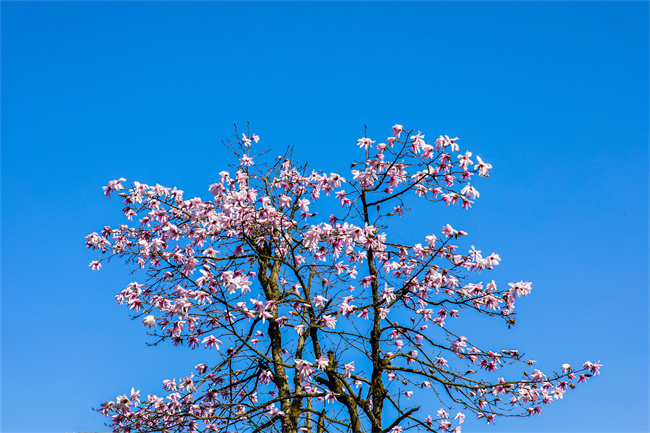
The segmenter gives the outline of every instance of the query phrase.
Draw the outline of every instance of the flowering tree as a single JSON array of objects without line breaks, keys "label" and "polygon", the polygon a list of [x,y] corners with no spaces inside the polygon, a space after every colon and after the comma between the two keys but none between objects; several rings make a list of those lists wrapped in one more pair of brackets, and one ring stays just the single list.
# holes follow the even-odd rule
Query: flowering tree
[{"label": "flowering tree", "polygon": [[[522,416],[540,414],[542,405],[562,397],[567,389],[599,372],[600,363],[587,362],[578,370],[565,363],[559,372],[544,374],[515,350],[485,350],[453,331],[453,322],[471,311],[515,325],[515,300],[530,293],[531,283],[524,281],[497,287],[497,283],[468,282],[472,272],[491,269],[501,261],[497,253],[484,257],[473,247],[464,255],[455,244],[468,234],[447,225],[413,246],[388,236],[390,221],[407,213],[409,201],[419,199],[469,208],[480,193],[469,183],[475,176],[488,177],[491,166],[468,151],[461,153],[456,139],[445,136],[428,145],[422,135],[395,125],[385,143],[377,143],[366,136],[356,141],[365,157],[353,163],[352,180],[294,165],[290,152],[263,164],[264,155],[252,155],[260,137],[248,132],[226,143],[240,158],[232,173],[223,170],[210,189],[212,200],[184,199],[181,190],[135,183],[126,191],[122,179],[111,181],[104,189],[106,196],[119,192],[127,219],[139,218],[139,226],[107,227],[86,237],[87,246],[104,254],[90,266],[99,270],[102,261],[116,256],[144,271],[142,283],[131,283],[115,297],[119,303],[127,305],[149,330],[155,345],[165,340],[195,348],[213,349],[192,373],[178,380],[163,380],[166,396],[149,395],[146,399],[134,390],[100,406],[115,432],[400,432],[411,429],[460,432],[466,414],[493,422],[497,416]],[[506,365],[518,367],[517,378],[506,380],[495,372]],[[433,397],[438,405],[416,406],[417,395]],[[317,205],[334,213],[322,221],[314,211]]]}]

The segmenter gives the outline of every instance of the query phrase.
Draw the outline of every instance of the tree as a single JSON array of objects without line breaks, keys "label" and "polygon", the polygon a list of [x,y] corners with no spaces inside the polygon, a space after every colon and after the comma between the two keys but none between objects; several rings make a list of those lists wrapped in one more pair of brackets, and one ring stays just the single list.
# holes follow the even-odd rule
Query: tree
[{"label": "tree", "polygon": [[[103,187],[107,196],[116,191],[126,204],[123,211],[128,220],[139,217],[139,227],[123,225],[86,236],[87,245],[105,255],[90,266],[99,270],[102,261],[118,256],[144,273],[143,283],[131,283],[115,297],[119,303],[127,305],[155,338],[153,345],[170,339],[175,345],[213,349],[211,365],[200,364],[187,377],[162,382],[168,396],[149,395],[145,401],[136,390],[101,405],[115,432],[358,432],[447,431],[458,432],[467,413],[492,423],[497,416],[523,416],[541,413],[541,406],[561,397],[567,389],[599,372],[600,364],[587,362],[578,370],[565,363],[559,371],[546,376],[516,350],[485,351],[452,330],[453,322],[471,311],[515,325],[515,300],[530,293],[531,282],[510,283],[507,287],[468,281],[471,273],[494,268],[501,259],[495,252],[484,258],[474,247],[462,255],[455,243],[468,234],[449,225],[412,246],[390,236],[390,222],[408,212],[409,202],[420,199],[468,208],[480,194],[469,182],[474,176],[487,177],[492,166],[468,151],[461,153],[456,138],[442,137],[427,145],[423,135],[396,125],[386,143],[377,143],[366,136],[356,141],[366,157],[352,164],[352,180],[295,165],[290,149],[282,156],[264,163],[265,152],[252,156],[260,138],[249,131],[225,143],[240,159],[232,174],[222,170],[218,181],[209,187],[213,200],[185,199],[181,190],[135,183],[126,191],[120,178]],[[494,373],[506,365],[517,367],[523,376],[508,381]],[[411,404],[411,397],[418,394],[436,397],[436,407]],[[319,221],[316,205],[334,213]]]}]

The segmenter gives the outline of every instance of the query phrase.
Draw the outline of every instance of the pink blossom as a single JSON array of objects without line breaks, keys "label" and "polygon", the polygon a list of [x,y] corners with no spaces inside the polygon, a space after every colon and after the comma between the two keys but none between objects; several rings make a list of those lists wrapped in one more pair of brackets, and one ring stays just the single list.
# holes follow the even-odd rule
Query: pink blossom
[{"label": "pink blossom", "polygon": [[156,325],[155,316],[151,315],[149,315],[145,317],[142,322],[146,327],[151,328],[156,327]]},{"label": "pink blossom", "polygon": [[383,299],[384,299],[389,303],[393,301],[396,297],[394,293],[395,288],[391,287],[390,287],[386,284],[385,283],[382,298]]},{"label": "pink blossom", "polygon": [[280,206],[281,208],[286,207],[291,207],[292,203],[292,199],[288,196],[284,195],[281,195],[280,198]]},{"label": "pink blossom", "polygon": [[240,162],[242,166],[247,167],[254,165],[253,161],[254,160],[246,155],[242,155],[241,159],[240,157]]},{"label": "pink blossom", "polygon": [[392,127],[393,135],[394,137],[398,137],[399,138],[404,129],[402,125],[397,124]]},{"label": "pink blossom", "polygon": [[439,366],[440,367],[446,367],[447,365],[447,360],[441,357],[436,357],[435,360],[435,365]]},{"label": "pink blossom", "polygon": [[325,397],[325,401],[326,403],[330,403],[334,401],[337,401],[336,396],[339,395],[330,391],[326,393]]},{"label": "pink blossom", "polygon": [[329,363],[329,361],[327,357],[325,356],[321,356],[318,360],[317,358],[316,364],[317,368],[321,370],[325,370],[327,367]]},{"label": "pink blossom", "polygon": [[355,362],[353,361],[344,365],[345,369],[345,372],[344,377],[346,378],[350,378],[353,371],[355,371]]},{"label": "pink blossom", "polygon": [[472,199],[476,199],[480,196],[479,192],[473,187],[469,184],[467,184],[461,191],[461,193],[467,196]]},{"label": "pink blossom", "polygon": [[298,204],[304,212],[309,212],[309,207],[307,207],[311,204],[309,200],[303,198],[298,201]]},{"label": "pink blossom", "polygon": [[463,336],[462,336],[455,340],[450,347],[452,351],[453,351],[458,354],[459,353],[464,350],[467,346],[466,342],[467,338]]},{"label": "pink blossom", "polygon": [[98,261],[93,261],[88,265],[90,266],[92,270],[99,270],[102,266],[100,262]]},{"label": "pink blossom", "polygon": [[177,384],[176,386],[175,380],[163,380],[163,386],[166,390],[171,391],[176,390],[177,388]]},{"label": "pink blossom", "polygon": [[427,144],[423,141],[424,135],[421,135],[421,133],[418,133],[418,134],[412,137],[411,150],[416,154],[420,152],[423,146]]},{"label": "pink blossom", "polygon": [[365,150],[368,150],[368,148],[372,147],[372,143],[375,143],[375,141],[373,141],[368,138],[364,137],[357,140],[357,145]]},{"label": "pink blossom", "polygon": [[448,224],[442,228],[442,233],[448,237],[450,237],[457,233],[457,231],[452,228],[450,224]]},{"label": "pink blossom", "polygon": [[481,158],[477,155],[478,164],[477,162],[477,166],[479,169],[479,173],[478,171],[479,176],[484,177],[489,177],[489,175],[488,170],[492,168],[492,165],[483,162]]},{"label": "pink blossom", "polygon": [[525,296],[530,293],[532,284],[533,283],[520,281],[519,283],[509,283],[510,288],[511,286],[511,292],[516,296],[514,297],[521,296]]},{"label": "pink blossom", "polygon": [[107,197],[111,197],[111,192],[116,191],[124,190],[124,188],[121,183],[126,181],[126,179],[122,178],[121,178],[117,180],[112,180],[108,182],[107,186],[103,187],[102,188],[104,192]]},{"label": "pink blossom", "polygon": [[133,405],[134,406],[138,406],[136,405],[140,404],[140,398],[139,400],[140,394],[140,390],[137,391],[132,387],[130,394],[130,399]]},{"label": "pink blossom", "polygon": [[313,303],[312,304],[315,308],[322,307],[328,302],[328,299],[320,295],[315,296]]},{"label": "pink blossom", "polygon": [[271,371],[265,370],[260,373],[259,378],[260,382],[264,383],[262,384],[268,385],[274,378],[274,376]]},{"label": "pink blossom", "polygon": [[462,170],[467,170],[469,165],[473,164],[473,162],[469,159],[472,155],[472,153],[468,151],[463,155],[458,155],[459,160],[460,158],[459,164],[460,168],[464,169]]},{"label": "pink blossom", "polygon": [[331,329],[335,329],[337,321],[335,317],[327,315],[326,315],[321,318],[322,323],[327,327]]},{"label": "pink blossom", "polygon": [[312,375],[314,371],[311,367],[313,365],[309,362],[301,359],[296,359],[296,369],[298,370],[300,379],[302,380],[306,380],[307,379]]},{"label": "pink blossom", "polygon": [[215,336],[210,335],[210,336],[204,338],[202,341],[203,344],[206,344],[205,348],[210,348],[215,347],[218,351],[220,347],[219,345],[224,344],[219,340],[214,337]]},{"label": "pink blossom", "polygon": [[600,375],[599,369],[603,366],[600,364],[600,360],[598,361],[592,365],[590,369],[593,374],[596,375]]},{"label": "pink blossom", "polygon": [[308,232],[303,236],[303,245],[313,251],[316,251],[321,237],[321,231],[317,226],[312,226]]},{"label": "pink blossom", "polygon": [[356,307],[357,306],[349,304],[349,302],[352,302],[353,298],[351,297],[346,297],[342,303],[340,304],[338,312],[342,314],[346,317],[349,317],[354,311]]},{"label": "pink blossom", "polygon": [[546,377],[543,372],[539,371],[541,370],[536,369],[531,376],[531,378],[535,381],[543,381]]},{"label": "pink blossom", "polygon": [[596,364],[589,362],[591,361],[586,361],[583,365],[583,367],[591,372],[595,375],[599,375],[600,374],[599,370],[602,366],[599,360]]}]

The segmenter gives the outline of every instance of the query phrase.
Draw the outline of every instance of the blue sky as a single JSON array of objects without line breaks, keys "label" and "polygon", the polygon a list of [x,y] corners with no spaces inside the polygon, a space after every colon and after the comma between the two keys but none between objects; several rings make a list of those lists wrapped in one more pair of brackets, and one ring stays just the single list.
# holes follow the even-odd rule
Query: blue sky
[{"label": "blue sky", "polygon": [[233,123],[250,122],[265,144],[278,152],[293,144],[297,158],[317,169],[347,174],[365,124],[371,137],[384,140],[395,122],[421,131],[432,139],[443,133],[460,137],[460,144],[493,165],[490,178],[476,185],[482,195],[468,213],[435,206],[422,218],[422,226],[404,228],[426,234],[448,222],[467,231],[478,249],[498,252],[504,261],[489,277],[502,281],[533,281],[533,294],[518,304],[518,326],[511,331],[486,325],[477,336],[485,343],[519,348],[538,361],[540,368],[602,360],[602,375],[575,389],[535,418],[499,420],[496,427],[466,421],[467,430],[510,432],[648,432],[648,236],[648,51],[648,2],[321,3],[133,2],[1,2],[2,159],[1,164],[1,432],[107,432],[103,417],[90,409],[135,387],[145,394],[161,392],[161,380],[186,374],[206,354],[172,347],[147,348],[145,332],[113,298],[134,277],[116,260],[95,273],[87,265],[96,256],[84,248],[84,235],[122,221],[119,201],[105,198],[100,188],[115,177],[179,187],[189,196],[208,196],[207,188],[231,160],[219,143],[233,134]]}]

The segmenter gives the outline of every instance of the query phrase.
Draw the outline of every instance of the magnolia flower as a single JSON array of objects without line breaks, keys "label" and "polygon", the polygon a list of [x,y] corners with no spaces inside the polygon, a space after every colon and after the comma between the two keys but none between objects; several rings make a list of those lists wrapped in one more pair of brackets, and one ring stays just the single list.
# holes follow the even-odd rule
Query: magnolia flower
[{"label": "magnolia flower", "polygon": [[324,315],[321,320],[325,326],[329,327],[331,329],[335,329],[337,320],[335,317],[327,315]]},{"label": "magnolia flower", "polygon": [[268,385],[274,378],[274,376],[271,371],[265,370],[260,373],[259,377],[260,383],[261,381],[264,385]]},{"label": "magnolia flower", "polygon": [[492,165],[483,162],[480,156],[476,156],[478,163],[475,165],[477,166],[479,170],[478,174],[482,177],[489,177],[488,169],[492,169]]},{"label": "magnolia flower", "polygon": [[546,377],[543,372],[537,369],[531,374],[531,379],[532,377],[533,381],[543,381]]},{"label": "magnolia flower", "polygon": [[467,184],[461,191],[462,194],[472,199],[476,199],[480,196],[479,192],[473,187],[469,184]]},{"label": "magnolia flower", "polygon": [[525,296],[530,293],[532,289],[531,288],[532,283],[520,281],[519,283],[508,283],[511,288],[510,292],[514,293],[515,297],[520,296]]},{"label": "magnolia flower", "polygon": [[145,326],[149,328],[152,328],[156,326],[155,316],[151,315],[147,315],[142,321]]},{"label": "magnolia flower", "polygon": [[136,405],[140,404],[140,398],[139,400],[140,394],[140,390],[137,391],[132,387],[130,394],[130,399],[133,405],[134,406],[138,406]]},{"label": "magnolia flower", "polygon": [[300,379],[304,380],[309,378],[314,371],[311,367],[313,365],[309,362],[301,359],[296,359],[296,369],[298,370]]},{"label": "magnolia flower", "polygon": [[375,143],[375,141],[373,141],[366,137],[356,140],[359,147],[364,148],[364,150],[368,150],[368,148],[372,147],[372,143]]},{"label": "magnolia flower", "polygon": [[124,190],[124,188],[121,183],[126,181],[126,179],[122,178],[118,179],[120,180],[112,180],[108,182],[107,186],[103,187],[102,188],[104,192],[107,197],[111,197],[111,192],[115,191]]},{"label": "magnolia flower", "polygon": [[309,200],[303,198],[298,201],[298,203],[301,208],[304,212],[309,212],[309,207],[307,207],[311,204]]},{"label": "magnolia flower", "polygon": [[457,231],[452,228],[450,224],[448,224],[442,228],[442,233],[448,237],[450,237],[454,235]]},{"label": "magnolia flower", "polygon": [[323,354],[316,362],[316,366],[321,370],[325,370],[327,367],[329,363],[329,359],[325,356]]},{"label": "magnolia flower", "polygon": [[596,363],[591,363],[590,361],[586,361],[583,365],[583,368],[587,369],[595,375],[599,375],[600,374],[599,370],[602,366],[599,361]]},{"label": "magnolia flower", "polygon": [[447,366],[447,360],[441,357],[436,357],[435,360],[435,365],[440,366],[438,367],[443,367]]},{"label": "magnolia flower", "polygon": [[241,159],[240,157],[240,162],[242,166],[247,167],[254,165],[253,161],[254,160],[246,155],[242,155]]},{"label": "magnolia flower", "polygon": [[355,362],[353,361],[344,365],[345,371],[344,377],[346,378],[350,378],[351,376],[351,372],[355,371]]},{"label": "magnolia flower", "polygon": [[280,208],[287,207],[291,207],[292,201],[292,199],[288,196],[284,195],[280,195]]},{"label": "magnolia flower", "polygon": [[295,325],[294,330],[299,334],[297,335],[302,335],[304,333],[305,329],[304,323],[296,326]]},{"label": "magnolia flower", "polygon": [[210,348],[214,347],[218,350],[223,343],[215,337],[211,335],[207,337],[206,337],[202,340],[202,344],[206,344],[205,348]]},{"label": "magnolia flower", "polygon": [[315,296],[314,301],[312,305],[315,307],[323,307],[328,300],[328,299],[320,295],[316,295],[318,296]]},{"label": "magnolia flower", "polygon": [[469,165],[473,164],[473,162],[469,159],[472,155],[472,153],[468,151],[463,155],[458,155],[459,160],[460,158],[459,164],[460,168],[464,169],[462,170],[467,170]]}]

